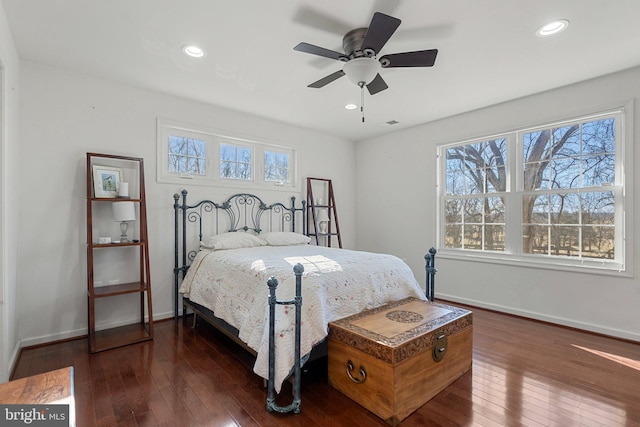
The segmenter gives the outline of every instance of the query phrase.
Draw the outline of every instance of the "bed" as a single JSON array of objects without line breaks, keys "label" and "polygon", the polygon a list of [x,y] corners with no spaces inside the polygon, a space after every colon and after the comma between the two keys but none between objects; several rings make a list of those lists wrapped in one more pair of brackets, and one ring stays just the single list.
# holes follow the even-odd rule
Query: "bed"
[{"label": "bed", "polygon": [[[235,340],[256,356],[254,372],[265,379],[269,376],[268,280],[274,276],[278,281],[278,298],[294,298],[296,279],[292,268],[298,264],[303,265],[300,352],[304,360],[326,355],[327,323],[362,311],[411,296],[422,299],[427,298],[407,265],[396,256],[310,245],[310,238],[305,235],[306,218],[304,201],[298,207],[293,196],[288,206],[282,203],[266,204],[257,196],[245,193],[232,195],[221,203],[204,200],[191,205],[187,203],[187,193],[184,189],[181,194],[174,195],[175,230],[175,317],[179,319],[179,302],[181,298],[183,319],[189,309]],[[295,318],[292,305],[285,304],[277,309],[275,320],[275,385],[277,393],[294,366]],[[432,281],[435,270],[431,264],[426,270]]]}]

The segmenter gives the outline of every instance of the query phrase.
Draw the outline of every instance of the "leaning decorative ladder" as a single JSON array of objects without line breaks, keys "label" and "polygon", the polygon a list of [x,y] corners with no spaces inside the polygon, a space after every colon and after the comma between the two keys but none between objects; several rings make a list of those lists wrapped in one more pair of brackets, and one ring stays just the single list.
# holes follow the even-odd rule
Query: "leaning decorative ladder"
[{"label": "leaning decorative ladder", "polygon": [[[342,242],[332,181],[333,180],[322,178],[315,178],[307,177],[307,217],[312,223],[313,227],[307,227],[307,235],[315,238],[316,245],[321,245],[324,243],[323,239],[326,238],[326,246],[331,247],[332,236],[336,236],[338,240],[338,246],[342,249]],[[314,197],[313,191],[314,185],[317,191],[322,186],[324,186],[322,193],[327,195],[327,200],[325,204],[323,199]],[[327,220],[327,229],[323,231],[320,227],[320,222]],[[326,214],[326,219],[322,219],[322,214]]]}]

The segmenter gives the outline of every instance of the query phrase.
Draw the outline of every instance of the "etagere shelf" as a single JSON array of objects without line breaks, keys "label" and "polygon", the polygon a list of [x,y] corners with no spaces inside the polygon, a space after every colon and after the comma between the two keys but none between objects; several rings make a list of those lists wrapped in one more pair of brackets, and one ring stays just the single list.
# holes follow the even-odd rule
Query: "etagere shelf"
[{"label": "etagere shelf", "polygon": [[[151,339],[153,338],[153,320],[148,242],[144,173],[144,162],[142,158],[106,154],[86,153],[87,167],[86,188],[87,200],[87,277],[88,315],[88,333],[91,353],[93,353]],[[105,211],[105,205],[126,201],[132,203],[137,211],[137,221],[139,229],[139,238],[126,241],[100,242],[99,238],[94,236],[94,227],[107,228],[101,222],[105,222],[104,215],[99,219],[96,211]],[[99,300],[129,294],[138,294],[140,301],[139,321],[133,324],[100,330],[96,330],[96,308]],[[138,280],[126,283],[120,283],[115,279],[113,284],[96,283],[94,275],[102,254],[110,249],[136,251],[130,258],[137,261]],[[96,166],[107,169],[112,168],[116,175],[130,170],[129,179],[135,179],[134,187],[135,197],[124,196],[115,191],[107,195],[101,194],[96,198],[96,175],[94,170]],[[118,180],[123,180],[124,176],[120,176]],[[115,185],[110,189],[116,189]]]}]

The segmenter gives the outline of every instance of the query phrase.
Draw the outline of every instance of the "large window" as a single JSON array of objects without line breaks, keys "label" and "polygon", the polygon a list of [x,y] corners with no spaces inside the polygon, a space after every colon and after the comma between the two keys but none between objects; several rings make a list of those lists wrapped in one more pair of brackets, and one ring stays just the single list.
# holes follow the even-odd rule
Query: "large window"
[{"label": "large window", "polygon": [[182,124],[164,119],[158,119],[158,169],[157,174],[159,182],[181,183],[186,179],[191,180],[189,184],[215,185],[244,188],[277,188],[289,189],[297,187],[295,172],[296,152],[294,148],[254,140],[228,133],[224,134],[198,126]]},{"label": "large window", "polygon": [[504,196],[507,186],[505,162],[507,144],[505,138],[500,138],[446,148],[446,195],[444,201],[446,214],[445,219],[446,228],[445,247],[451,248],[489,250],[504,250],[505,226],[505,213]]},{"label": "large window", "polygon": [[441,178],[445,182],[440,187],[440,247],[461,254],[491,257],[498,259],[528,259],[534,262],[558,265],[589,266],[615,270],[624,269],[624,212],[625,208],[623,186],[623,111],[613,111],[605,114],[508,133],[500,136],[439,147]]}]

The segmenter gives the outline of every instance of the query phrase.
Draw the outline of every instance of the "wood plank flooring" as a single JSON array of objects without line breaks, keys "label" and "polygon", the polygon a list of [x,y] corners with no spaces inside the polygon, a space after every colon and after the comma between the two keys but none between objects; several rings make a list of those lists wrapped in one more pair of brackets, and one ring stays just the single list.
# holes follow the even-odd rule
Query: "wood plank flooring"
[{"label": "wood plank flooring", "polygon": [[[75,390],[78,426],[305,426],[387,426],[382,420],[327,385],[326,366],[321,362],[309,367],[302,380],[302,413],[295,415],[272,414],[265,410],[266,393],[262,380],[252,373],[252,357],[204,322],[195,329],[170,320],[155,323],[155,340],[90,355],[87,340],[83,339],[23,350],[15,370],[14,379],[73,365],[75,369]],[[473,308],[474,316],[474,341],[473,366],[471,370],[400,424],[406,426],[640,426],[640,345]],[[284,406],[291,402],[290,386],[286,384],[278,402]]]}]

